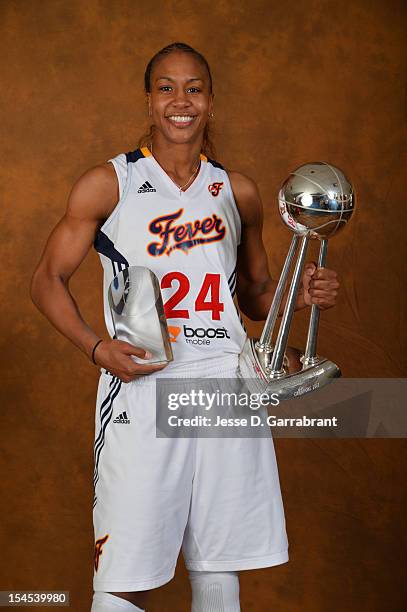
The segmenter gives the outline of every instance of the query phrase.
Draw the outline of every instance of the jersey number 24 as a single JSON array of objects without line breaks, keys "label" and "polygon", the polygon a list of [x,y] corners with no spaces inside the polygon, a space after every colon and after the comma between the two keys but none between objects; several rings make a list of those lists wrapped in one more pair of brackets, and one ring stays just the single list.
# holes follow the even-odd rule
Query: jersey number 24
[{"label": "jersey number 24", "polygon": [[[175,271],[165,274],[161,280],[161,289],[171,288],[175,280],[179,283],[178,288],[164,304],[164,310],[167,319],[176,318],[183,318],[190,319],[189,310],[184,308],[176,308],[190,291],[190,282],[187,276],[180,272]],[[220,300],[220,274],[215,274],[207,273],[199,290],[195,300],[195,311],[211,311],[211,316],[212,320],[220,320],[221,314],[224,310],[224,305]]]}]

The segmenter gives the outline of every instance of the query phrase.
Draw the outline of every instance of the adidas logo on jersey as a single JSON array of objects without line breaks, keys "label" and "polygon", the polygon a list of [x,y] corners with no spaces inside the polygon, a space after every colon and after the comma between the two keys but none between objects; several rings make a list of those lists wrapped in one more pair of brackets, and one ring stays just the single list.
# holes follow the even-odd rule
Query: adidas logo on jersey
[{"label": "adidas logo on jersey", "polygon": [[156,192],[156,189],[147,181],[138,189],[138,193],[155,192]]},{"label": "adidas logo on jersey", "polygon": [[125,411],[124,412],[118,415],[113,421],[113,423],[130,424],[130,418],[129,420]]}]

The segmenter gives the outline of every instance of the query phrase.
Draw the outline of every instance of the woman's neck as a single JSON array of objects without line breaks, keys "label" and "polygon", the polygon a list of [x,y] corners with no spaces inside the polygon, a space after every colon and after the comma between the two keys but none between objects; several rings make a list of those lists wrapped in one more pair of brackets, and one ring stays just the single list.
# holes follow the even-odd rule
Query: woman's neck
[{"label": "woman's neck", "polygon": [[190,176],[196,169],[200,159],[201,148],[202,142],[195,143],[175,144],[163,141],[158,137],[154,137],[152,143],[149,144],[149,148],[156,160],[166,172],[174,178],[181,180]]}]

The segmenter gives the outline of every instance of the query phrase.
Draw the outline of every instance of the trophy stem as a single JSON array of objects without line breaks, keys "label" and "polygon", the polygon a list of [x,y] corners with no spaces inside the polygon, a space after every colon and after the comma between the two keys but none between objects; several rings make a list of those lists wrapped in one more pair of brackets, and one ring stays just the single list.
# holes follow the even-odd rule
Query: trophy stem
[{"label": "trophy stem", "polygon": [[293,315],[299,286],[309,240],[309,235],[305,234],[302,238],[299,252],[286,303],[276,342],[271,362],[269,368],[271,378],[278,378],[284,375],[283,362],[285,352],[288,340],[289,331]]},{"label": "trophy stem", "polygon": [[[318,359],[316,356],[316,351],[318,328],[319,324],[320,308],[316,305],[312,303],[306,346],[305,353],[302,359],[302,361],[305,366],[314,364]],[[322,238],[321,242],[318,263],[318,268],[325,267],[325,261],[326,263],[328,241]]]},{"label": "trophy stem", "polygon": [[273,299],[260,339],[256,344],[256,348],[267,352],[272,349],[272,337],[275,325],[277,319],[289,272],[299,240],[299,236],[294,233],[291,243],[277,287]]}]

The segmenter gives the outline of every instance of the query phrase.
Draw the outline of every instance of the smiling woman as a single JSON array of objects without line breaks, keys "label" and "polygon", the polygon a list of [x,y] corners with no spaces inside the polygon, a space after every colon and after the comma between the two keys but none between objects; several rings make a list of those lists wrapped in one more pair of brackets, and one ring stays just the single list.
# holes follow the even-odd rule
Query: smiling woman
[{"label": "smiling woman", "polygon": [[[239,357],[247,337],[238,308],[253,319],[266,319],[277,284],[270,276],[262,235],[262,204],[255,182],[238,172],[227,170],[210,156],[209,120],[213,113],[212,77],[204,56],[184,43],[175,43],[158,52],[147,65],[144,84],[152,127],[139,148],[119,155],[85,173],[72,188],[65,215],[52,232],[32,281],[32,299],[53,325],[100,367],[95,423],[94,508],[95,550],[93,612],[108,612],[117,608],[139,611],[145,604],[148,592],[172,580],[181,546],[190,575],[194,612],[240,612],[238,571],[275,566],[288,561],[288,546],[274,445],[271,436],[226,438],[157,438],[155,380],[160,377],[238,378]],[[142,266],[154,272],[159,281],[175,359],[167,365],[140,361],[152,358],[145,346],[136,346],[116,338],[109,310],[108,288],[120,272],[123,276],[130,266]],[[99,253],[104,275],[104,303],[107,338],[101,340],[82,318],[68,283],[93,244]],[[334,304],[338,285],[335,273],[309,263],[296,299],[297,309],[315,303],[326,309]]]},{"label": "smiling woman", "polygon": [[[197,61],[198,65],[199,76],[193,76],[182,85],[186,86],[188,93],[193,96],[203,91],[206,95],[210,97],[212,104],[211,108],[208,112],[209,118],[213,118],[213,100],[214,96],[213,89],[212,77],[209,65],[204,56],[190,46],[183,43],[176,42],[165,47],[153,56],[146,67],[144,78],[144,89],[147,97],[149,108],[149,116],[152,117],[151,104],[151,98],[154,94],[155,90],[171,93],[177,85],[172,77],[167,76],[162,72],[163,76],[162,79],[158,76],[152,78],[152,72],[160,60],[177,51],[183,54],[189,54]],[[216,157],[216,151],[212,140],[210,122],[205,121],[201,150],[203,154],[209,157]],[[150,126],[149,131],[140,138],[138,144],[139,147],[147,146],[153,141],[154,127],[154,122]],[[179,114],[172,117],[173,121],[178,121],[178,125],[182,122],[187,122],[194,117],[191,110],[191,116]],[[161,66],[161,71],[165,68]],[[185,55],[180,58],[184,59]]]}]

